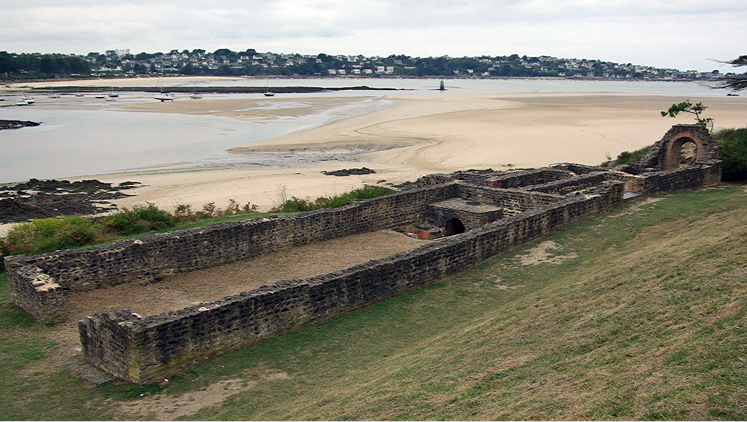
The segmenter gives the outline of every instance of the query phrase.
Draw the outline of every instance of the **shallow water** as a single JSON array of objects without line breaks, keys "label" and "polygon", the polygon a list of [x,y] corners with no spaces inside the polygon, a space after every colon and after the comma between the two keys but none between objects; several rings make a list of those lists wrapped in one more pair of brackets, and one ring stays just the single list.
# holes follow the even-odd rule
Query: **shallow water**
[{"label": "shallow water", "polygon": [[[341,158],[342,154],[304,154],[297,156],[282,154],[255,154],[249,155],[228,153],[226,149],[243,144],[321,125],[335,120],[385,107],[388,102],[379,98],[368,97],[350,105],[339,106],[305,116],[270,120],[244,121],[226,117],[164,113],[124,112],[101,102],[93,105],[76,103],[72,106],[63,100],[55,102],[53,106],[44,105],[41,98],[36,105],[25,107],[6,107],[0,109],[0,119],[41,121],[41,126],[0,132],[0,182],[22,181],[31,178],[55,178],[98,174],[131,170],[250,165],[280,165],[289,163]],[[268,107],[278,107],[277,103]]]}]

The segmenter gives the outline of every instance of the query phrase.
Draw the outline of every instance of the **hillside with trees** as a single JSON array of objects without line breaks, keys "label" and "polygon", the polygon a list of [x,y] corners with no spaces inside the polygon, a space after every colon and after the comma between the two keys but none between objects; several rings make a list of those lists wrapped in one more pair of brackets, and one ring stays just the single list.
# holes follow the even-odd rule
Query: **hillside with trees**
[{"label": "hillside with trees", "polygon": [[253,49],[238,51],[222,48],[211,52],[201,49],[151,53],[141,52],[133,55],[129,50],[108,50],[104,53],[91,52],[86,55],[0,52],[0,81],[65,78],[153,76],[162,73],[171,76],[181,75],[194,76],[265,76],[288,77],[448,77],[453,78],[544,77],[628,80],[710,80],[722,77],[718,70],[710,72],[686,71],[589,59],[570,59],[547,56],[529,57],[524,55],[461,57],[413,57],[405,55],[376,56],[372,57],[324,54],[310,55],[258,52]]}]

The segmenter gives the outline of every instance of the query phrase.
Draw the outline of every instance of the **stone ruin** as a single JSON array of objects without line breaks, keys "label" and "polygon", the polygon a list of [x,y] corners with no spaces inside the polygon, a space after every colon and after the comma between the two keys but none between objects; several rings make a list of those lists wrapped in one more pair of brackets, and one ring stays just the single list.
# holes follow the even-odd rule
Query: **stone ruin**
[{"label": "stone ruin", "polygon": [[[9,256],[5,260],[13,301],[41,323],[64,322],[66,305],[72,293],[103,288],[123,283],[159,281],[163,276],[216,266],[290,247],[355,234],[421,222],[437,228],[443,237],[415,249],[309,279],[286,280],[236,295],[170,312],[143,317],[126,310],[110,310],[91,315],[78,322],[83,355],[94,365],[118,377],[138,384],[153,382],[180,371],[202,358],[247,345],[390,298],[466,269],[490,257],[589,216],[615,208],[627,196],[694,188],[719,182],[721,170],[719,147],[703,127],[679,124],[667,132],[642,161],[612,169],[565,163],[538,169],[501,172],[469,171],[427,176],[398,193],[361,201],[344,207],[307,212],[291,216],[242,221],[152,235],[101,246],[29,256]],[[691,162],[681,166],[681,151],[688,142],[696,145]]]}]

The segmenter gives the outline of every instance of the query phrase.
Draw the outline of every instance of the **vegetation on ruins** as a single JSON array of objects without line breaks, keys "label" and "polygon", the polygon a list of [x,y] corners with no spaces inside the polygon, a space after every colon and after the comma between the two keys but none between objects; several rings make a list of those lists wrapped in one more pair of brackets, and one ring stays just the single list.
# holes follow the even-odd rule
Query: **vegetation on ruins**
[{"label": "vegetation on ruins", "polygon": [[600,166],[610,168],[620,165],[633,163],[639,161],[644,158],[651,148],[650,145],[631,152],[627,151],[622,152],[618,155],[616,159],[612,160],[608,153],[608,161],[603,162]]},{"label": "vegetation on ruins", "polygon": [[[722,129],[712,133],[713,138],[721,146],[722,174],[722,180],[728,181],[747,180],[747,128],[732,129]],[[603,167],[611,168],[619,165],[632,163],[641,160],[649,151],[652,146],[648,146],[631,152],[625,151],[619,154],[615,160],[610,159],[600,164]]]},{"label": "vegetation on ruins", "polygon": [[707,118],[701,117],[701,114],[708,108],[700,102],[693,104],[688,100],[678,103],[672,104],[668,110],[660,112],[663,117],[668,117],[675,118],[681,113],[685,113],[692,114],[696,120],[696,124],[700,125],[708,129],[710,133],[713,129],[713,118]]},{"label": "vegetation on ruins", "polygon": [[[4,273],[0,273],[0,400],[0,420],[34,420],[187,419],[200,420],[366,420],[497,419],[584,420],[747,420],[747,352],[743,344],[747,334],[747,286],[745,279],[747,200],[741,185],[671,193],[626,202],[624,208],[577,223],[543,239],[495,257],[470,270],[390,300],[205,362],[160,383],[142,386],[113,381],[94,386],[71,372],[80,362],[66,362],[59,344],[60,326],[40,326],[11,302]],[[526,261],[546,241],[554,242],[545,260]]]},{"label": "vegetation on ruins", "polygon": [[163,210],[150,203],[123,209],[111,214],[100,217],[65,216],[37,219],[13,227],[5,238],[0,238],[0,264],[4,255],[25,254],[39,254],[57,250],[81,247],[114,240],[126,236],[158,231],[188,228],[194,226],[193,222],[204,220],[203,225],[227,221],[217,217],[233,217],[231,220],[264,216],[269,214],[256,212],[256,208],[248,203],[240,209],[235,200],[231,200],[225,210],[217,209],[213,202],[204,206],[207,211],[192,212],[189,205],[178,205],[173,214]]},{"label": "vegetation on ruins", "polygon": [[315,200],[292,197],[266,213],[258,213],[256,205],[250,203],[240,206],[237,201],[230,199],[225,209],[217,208],[214,202],[204,204],[201,210],[195,212],[189,204],[178,204],[172,214],[151,204],[135,206],[131,209],[125,208],[112,214],[101,217],[63,216],[33,220],[14,227],[5,238],[0,238],[0,268],[4,255],[25,254],[39,254],[59,250],[86,246],[116,240],[122,237],[152,232],[182,229],[246,218],[259,218],[275,213],[292,213],[324,208],[340,207],[360,200],[394,193],[392,189],[375,186],[367,186],[339,195],[319,198]]},{"label": "vegetation on ruins", "polygon": [[329,197],[323,196],[313,200],[309,198],[304,199],[293,197],[284,200],[278,205],[271,210],[271,212],[299,212],[308,211],[325,208],[334,208],[344,206],[360,200],[376,197],[396,192],[388,188],[377,186],[367,186],[362,188],[356,189],[346,193]]}]

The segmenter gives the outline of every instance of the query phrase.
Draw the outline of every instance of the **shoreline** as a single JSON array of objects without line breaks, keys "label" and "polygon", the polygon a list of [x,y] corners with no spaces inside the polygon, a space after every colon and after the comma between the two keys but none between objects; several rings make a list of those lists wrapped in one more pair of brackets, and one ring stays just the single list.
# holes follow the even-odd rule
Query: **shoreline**
[{"label": "shoreline", "polygon": [[[670,78],[654,79],[622,79],[591,77],[557,77],[541,76],[533,77],[521,76],[481,77],[452,75],[446,76],[418,76],[414,75],[402,76],[385,75],[371,76],[324,76],[320,75],[310,76],[295,75],[290,79],[305,80],[390,80],[394,81],[403,79],[422,80],[552,80],[575,81],[592,81],[631,82],[635,83],[646,82],[706,83],[714,83],[719,81],[696,79],[674,79]],[[160,76],[154,75],[152,76],[118,77],[95,77],[76,79],[72,78],[54,79],[28,80],[12,82],[7,80],[0,88],[9,87],[16,89],[33,85],[45,87],[66,84],[70,86],[92,86],[111,87],[113,83],[120,84],[115,86],[131,86],[132,81],[145,81],[158,80]],[[191,83],[195,81],[208,80],[226,81],[235,80],[255,80],[260,81],[289,79],[289,76],[209,76],[164,76],[163,81],[178,81]]]}]

